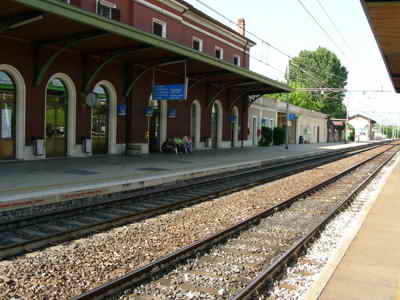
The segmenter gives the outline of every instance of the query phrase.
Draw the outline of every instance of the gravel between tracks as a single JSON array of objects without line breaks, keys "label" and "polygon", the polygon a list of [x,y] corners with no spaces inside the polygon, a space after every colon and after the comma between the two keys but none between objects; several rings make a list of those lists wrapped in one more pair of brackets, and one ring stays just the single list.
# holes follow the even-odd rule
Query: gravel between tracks
[{"label": "gravel between tracks", "polygon": [[56,300],[67,299],[140,267],[197,240],[201,239],[210,234],[221,230],[243,219],[251,216],[347,168],[351,165],[363,160],[389,147],[385,146],[337,162],[295,175],[245,191],[241,191],[227,196],[146,220],[121,227],[85,238],[21,256],[15,259],[0,262],[0,300],[21,299],[37,299]]}]

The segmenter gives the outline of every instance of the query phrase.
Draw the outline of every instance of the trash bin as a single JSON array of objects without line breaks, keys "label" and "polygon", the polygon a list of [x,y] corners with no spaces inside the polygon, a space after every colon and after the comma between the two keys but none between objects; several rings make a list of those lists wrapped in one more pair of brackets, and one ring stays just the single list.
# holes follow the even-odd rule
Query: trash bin
[{"label": "trash bin", "polygon": [[299,136],[299,144],[304,144],[304,137],[303,136]]},{"label": "trash bin", "polygon": [[37,156],[43,156],[45,153],[44,139],[41,137],[33,137],[33,145],[34,155]]}]

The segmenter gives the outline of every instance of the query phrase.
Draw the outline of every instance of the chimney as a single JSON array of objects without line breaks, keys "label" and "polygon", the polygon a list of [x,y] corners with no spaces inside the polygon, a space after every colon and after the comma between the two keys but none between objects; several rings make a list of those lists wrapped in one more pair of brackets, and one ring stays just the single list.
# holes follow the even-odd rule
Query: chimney
[{"label": "chimney", "polygon": [[245,36],[246,28],[245,20],[244,18],[240,18],[238,21],[238,31],[243,37]]}]

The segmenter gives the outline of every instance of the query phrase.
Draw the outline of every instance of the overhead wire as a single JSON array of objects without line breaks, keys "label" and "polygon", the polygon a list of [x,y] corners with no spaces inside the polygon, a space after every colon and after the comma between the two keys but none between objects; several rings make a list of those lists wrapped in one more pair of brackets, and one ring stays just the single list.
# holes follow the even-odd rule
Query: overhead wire
[{"label": "overhead wire", "polygon": [[350,48],[349,44],[342,33],[339,28],[331,17],[330,15],[323,5],[320,0],[316,0],[318,4],[326,16],[329,20],[332,25],[337,33],[344,43],[348,49],[349,50],[351,51],[351,46]]},{"label": "overhead wire", "polygon": [[[315,81],[320,82],[320,85],[324,85],[326,83],[314,75],[313,73],[312,75],[308,70],[305,70],[295,63],[293,61],[293,57],[281,49],[273,45],[256,34],[246,29],[244,29],[245,32],[251,36],[257,39],[272,49],[273,49],[282,55],[285,56],[291,60],[291,65],[298,67],[301,72],[313,78]],[[237,25],[237,23],[217,10],[212,7],[201,0],[193,0],[197,2],[225,20],[229,23],[233,25]]]},{"label": "overhead wire", "polygon": [[345,53],[332,37],[329,33],[318,21],[310,11],[301,0],[297,0],[298,2],[317,25],[325,34],[328,38],[336,47],[346,58],[347,56]]}]

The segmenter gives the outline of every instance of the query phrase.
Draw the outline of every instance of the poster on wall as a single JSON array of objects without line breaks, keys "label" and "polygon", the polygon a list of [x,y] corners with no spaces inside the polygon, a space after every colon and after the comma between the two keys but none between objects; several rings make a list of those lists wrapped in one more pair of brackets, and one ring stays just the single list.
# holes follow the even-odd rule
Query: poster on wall
[{"label": "poster on wall", "polygon": [[168,110],[168,118],[176,118],[177,114],[177,112],[175,108],[171,108],[169,109]]},{"label": "poster on wall", "polygon": [[12,136],[12,110],[10,109],[1,109],[1,138],[11,138]]}]

